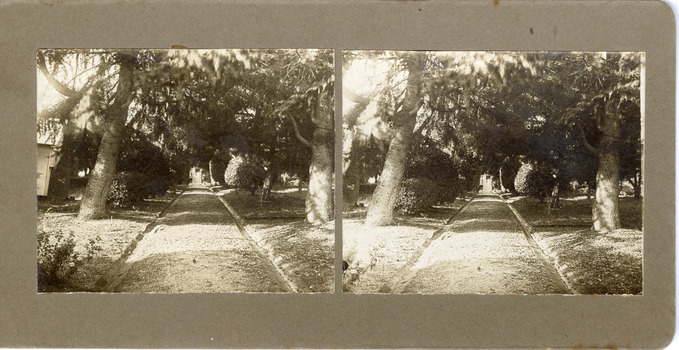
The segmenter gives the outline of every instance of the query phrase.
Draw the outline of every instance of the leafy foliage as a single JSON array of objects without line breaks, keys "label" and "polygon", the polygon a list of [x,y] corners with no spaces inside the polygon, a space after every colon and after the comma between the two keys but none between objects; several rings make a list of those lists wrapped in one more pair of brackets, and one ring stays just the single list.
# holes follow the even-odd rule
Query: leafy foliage
[{"label": "leafy foliage", "polygon": [[159,147],[148,141],[145,135],[128,128],[128,137],[124,139],[117,168],[119,172],[114,177],[108,199],[113,206],[122,206],[131,202],[140,201],[151,195],[158,196],[164,195],[169,187],[171,179],[171,166],[165,155]]},{"label": "leafy foliage", "polygon": [[255,165],[242,156],[234,156],[227,166],[224,174],[225,184],[228,186],[239,188],[245,188],[250,189],[254,187],[256,178],[263,179],[265,174],[264,169]]},{"label": "leafy foliage", "polygon": [[530,163],[527,163],[522,165],[517,174],[514,181],[514,188],[520,193],[543,199],[550,193],[555,180],[554,175],[548,167],[544,166],[536,166]]},{"label": "leafy foliage", "polygon": [[167,183],[162,183],[158,184],[154,177],[135,171],[127,171],[119,173],[114,176],[108,197],[108,201],[112,206],[121,207],[133,202],[137,202],[142,200],[153,194],[157,194],[159,188],[163,188],[167,191]]},{"label": "leafy foliage", "polygon": [[458,189],[448,184],[443,185],[426,177],[421,177],[417,178],[407,178],[402,182],[396,202],[395,209],[406,214],[414,214],[422,210],[429,208],[434,205],[443,201],[454,199],[451,193],[457,193]]},{"label": "leafy foliage", "polygon": [[43,228],[38,228],[38,290],[41,292],[48,291],[52,288],[58,288],[67,285],[70,277],[74,275],[83,264],[85,259],[90,260],[97,251],[101,250],[96,240],[92,239],[86,246],[86,251],[84,256],[75,250],[75,241],[72,233],[66,233],[57,228],[48,230]]},{"label": "leafy foliage", "polygon": [[514,183],[514,187],[519,194],[525,194],[529,192],[529,178],[530,174],[534,171],[533,165],[529,163],[524,163],[519,169],[515,177]]}]

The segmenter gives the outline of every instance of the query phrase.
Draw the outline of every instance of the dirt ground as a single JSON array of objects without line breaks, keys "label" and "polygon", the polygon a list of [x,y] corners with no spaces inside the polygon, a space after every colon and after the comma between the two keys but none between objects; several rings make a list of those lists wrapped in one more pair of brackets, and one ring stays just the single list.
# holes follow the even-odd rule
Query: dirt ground
[{"label": "dirt ground", "polygon": [[123,253],[125,249],[163,209],[181,190],[169,192],[165,197],[151,199],[122,208],[110,208],[111,218],[83,222],[76,219],[80,201],[53,201],[43,200],[38,203],[37,228],[49,235],[53,235],[60,231],[68,236],[72,236],[76,245],[74,250],[82,256],[87,256],[88,246],[94,245],[91,259],[84,259],[73,275],[60,285],[45,285],[39,286],[39,290],[46,292],[61,291],[91,291],[97,281]]},{"label": "dirt ground", "polygon": [[[305,191],[281,188],[273,191],[271,201],[262,202],[247,191],[227,190],[220,191],[244,219],[249,236],[242,235],[224,207],[208,189],[191,189],[167,211],[166,217],[150,232],[141,234],[146,228],[179,192],[173,192],[164,197],[137,203],[125,209],[112,209],[112,219],[81,222],[76,219],[79,202],[53,203],[39,202],[38,227],[49,235],[61,232],[74,238],[76,251],[82,256],[96,247],[92,257],[79,264],[76,272],[60,285],[41,286],[41,291],[108,291],[131,292],[219,292],[223,291],[272,292],[289,290],[284,281],[278,281],[271,275],[284,276],[302,292],[332,292],[334,287],[334,221],[317,228],[303,222]],[[205,204],[206,197],[212,198]]]},{"label": "dirt ground", "polygon": [[455,221],[445,227],[443,233],[428,247],[407,272],[393,287],[392,293],[439,293],[462,294],[478,293],[487,294],[560,294],[569,292],[558,277],[555,270],[551,276],[549,266],[545,266],[540,259],[539,253],[525,237],[520,225],[509,208],[495,195],[479,195],[455,217]]},{"label": "dirt ground", "polygon": [[165,293],[230,292],[284,292],[289,291],[285,283],[277,273],[242,234],[220,201],[206,188],[191,188],[184,192],[168,210],[167,214],[155,230],[148,233],[138,244],[123,266],[115,272],[104,291],[111,292],[161,292]]},{"label": "dirt ground", "polygon": [[343,273],[343,288],[345,292],[360,293],[375,293],[397,273],[432,235],[434,231],[443,226],[466,202],[465,198],[460,198],[453,203],[448,203],[423,212],[418,215],[396,215],[395,219],[397,224],[393,226],[366,228],[362,226],[366,213],[366,207],[346,208],[343,214],[343,260],[349,264],[349,268]]},{"label": "dirt ground", "polygon": [[[621,198],[620,207],[623,229],[607,234],[591,233],[591,203],[585,198],[563,198],[563,208],[549,210],[546,203],[536,199],[513,196],[507,200],[525,219],[535,243],[530,243],[508,210],[484,220],[465,218],[464,212],[436,239],[429,241],[436,230],[444,226],[447,218],[456,210],[452,207],[447,212],[442,208],[415,216],[397,216],[397,225],[367,229],[361,224],[365,216],[365,208],[350,208],[344,212],[343,244],[344,260],[348,262],[350,268],[343,273],[343,284],[345,292],[362,293],[384,292],[385,284],[396,282],[388,292],[417,293],[549,294],[554,293],[611,294],[640,294],[642,286],[642,261],[641,202],[630,198]],[[415,262],[407,262],[422,253]],[[464,202],[456,200],[458,209]],[[425,250],[420,249],[423,244],[429,245]],[[507,260],[512,255],[515,260]]]},{"label": "dirt ground", "polygon": [[219,190],[218,194],[224,198],[230,204],[243,220],[247,230],[259,246],[263,247],[269,257],[286,275],[294,284],[300,292],[334,292],[334,221],[319,227],[315,227],[304,222],[304,199],[307,191],[299,191],[295,188],[281,188],[273,190],[269,201],[261,202],[259,196],[252,196],[248,191],[231,189]]},{"label": "dirt ground", "polygon": [[620,213],[623,229],[606,234],[598,233],[589,230],[592,224],[591,211],[591,202],[584,197],[565,198],[562,202],[563,208],[548,210],[547,204],[532,198],[513,197],[508,200],[521,214],[531,226],[533,237],[562,275],[567,278],[578,294],[641,294],[643,283],[642,257],[643,253],[642,212],[642,201],[631,198],[620,198]]}]

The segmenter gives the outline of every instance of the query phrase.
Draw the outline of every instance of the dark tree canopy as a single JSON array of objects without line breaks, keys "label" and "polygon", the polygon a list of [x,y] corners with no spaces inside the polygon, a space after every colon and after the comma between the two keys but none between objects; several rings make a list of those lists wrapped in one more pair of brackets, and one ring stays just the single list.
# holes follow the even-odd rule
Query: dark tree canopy
[{"label": "dark tree canopy", "polygon": [[[345,140],[344,170],[347,177],[365,180],[366,176],[356,176],[349,170],[368,166],[382,169],[380,182],[401,181],[402,177],[434,177],[449,184],[449,191],[461,191],[461,186],[453,186],[464,178],[471,187],[477,184],[481,172],[497,175],[502,189],[512,189],[513,180],[522,164],[532,163],[544,179],[540,180],[543,194],[555,196],[572,181],[597,189],[593,207],[594,229],[606,232],[620,227],[617,211],[618,181],[630,180],[637,191],[641,183],[641,141],[640,80],[642,56],[634,53],[404,52],[387,52],[357,51],[346,55],[347,86],[343,88],[348,103],[344,115],[345,130],[352,136]],[[383,186],[379,184],[371,205],[387,207],[370,209],[367,224],[389,224],[393,207],[389,201],[376,202],[376,198],[392,198],[399,185]],[[375,140],[380,152],[368,159],[362,154],[373,146],[366,140]],[[391,161],[408,163],[403,169],[383,166]],[[361,80],[353,77],[361,70],[365,78]],[[407,161],[397,157],[402,152],[408,155]],[[408,105],[417,107],[408,111]],[[388,193],[378,191],[384,187]]]},{"label": "dark tree canopy", "polygon": [[[50,85],[61,97],[41,115],[39,126],[50,122],[64,125],[65,140],[62,152],[70,154],[77,148],[78,160],[76,168],[85,167],[92,170],[88,186],[104,197],[116,168],[103,165],[120,163],[117,170],[121,171],[131,163],[146,161],[141,155],[152,152],[170,166],[168,178],[175,183],[184,182],[191,166],[207,167],[216,161],[228,161],[232,156],[243,155],[257,160],[262,167],[273,168],[307,178],[315,149],[308,141],[319,131],[319,120],[329,117],[332,132],[332,114],[326,111],[332,107],[331,93],[333,86],[333,55],[331,50],[199,50],[177,49],[116,51],[100,50],[41,50],[38,54],[38,68]],[[83,219],[100,217],[105,211],[105,204],[90,202],[92,192],[82,200],[81,215]],[[135,155],[120,150],[135,142],[137,146],[143,145],[148,149]],[[94,147],[76,147],[75,139],[89,137]],[[64,164],[73,173],[73,161]],[[333,196],[314,193],[312,198]],[[329,220],[327,209],[321,221]],[[141,134],[148,143],[141,144]]]}]

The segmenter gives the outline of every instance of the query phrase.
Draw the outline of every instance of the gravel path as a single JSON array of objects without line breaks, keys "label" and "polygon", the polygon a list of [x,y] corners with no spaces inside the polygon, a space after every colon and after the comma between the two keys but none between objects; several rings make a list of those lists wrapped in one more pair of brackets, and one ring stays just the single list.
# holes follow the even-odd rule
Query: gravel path
[{"label": "gravel path", "polygon": [[568,293],[566,289],[553,268],[544,262],[539,251],[527,239],[515,216],[505,203],[497,195],[479,195],[456,216],[455,221],[446,227],[443,233],[426,248],[422,254],[392,286],[391,291],[395,293],[442,293],[465,294],[472,293],[495,294],[545,294]]},{"label": "gravel path", "polygon": [[272,266],[240,232],[224,206],[208,189],[194,187],[183,193],[170,207],[161,223],[141,240],[122,266],[116,271],[106,287],[107,292],[164,292],[171,293],[194,292],[285,292],[290,290]]}]

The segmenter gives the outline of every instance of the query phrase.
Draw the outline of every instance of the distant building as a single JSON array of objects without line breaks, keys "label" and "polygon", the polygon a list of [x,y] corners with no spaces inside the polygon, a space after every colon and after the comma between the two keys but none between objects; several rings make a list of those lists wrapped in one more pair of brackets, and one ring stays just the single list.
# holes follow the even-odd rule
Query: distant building
[{"label": "distant building", "polygon": [[193,166],[190,170],[190,174],[189,175],[191,184],[202,184],[207,176],[207,173],[205,169],[198,167]]},{"label": "distant building", "polygon": [[492,174],[485,173],[480,176],[479,185],[479,191],[488,192],[489,192],[493,191],[495,178]]}]

